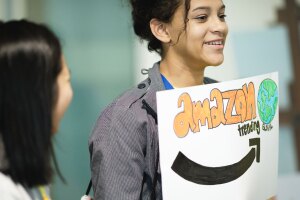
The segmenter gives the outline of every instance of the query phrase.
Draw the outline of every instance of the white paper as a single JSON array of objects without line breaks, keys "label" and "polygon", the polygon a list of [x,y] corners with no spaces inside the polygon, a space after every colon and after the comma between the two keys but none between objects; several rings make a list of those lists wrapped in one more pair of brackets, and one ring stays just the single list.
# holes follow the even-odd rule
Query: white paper
[{"label": "white paper", "polygon": [[[176,89],[157,92],[158,125],[159,135],[160,161],[162,180],[163,199],[170,200],[180,200],[184,199],[193,200],[218,200],[222,199],[239,200],[265,200],[276,195],[277,188],[278,162],[278,143],[279,123],[278,92],[278,73],[268,74],[249,78],[213,84]],[[184,159],[178,159],[179,165],[175,161],[179,152],[185,155],[190,161],[194,162],[192,172],[183,164]],[[258,145],[250,146],[249,141],[253,139],[259,143],[260,151],[258,151]],[[206,112],[207,120],[198,121]],[[200,171],[208,176],[199,176]],[[243,170],[241,166],[250,166]],[[217,169],[223,169],[215,175]],[[247,156],[248,161],[242,160]],[[258,154],[260,158],[258,163],[257,158]],[[201,104],[205,109],[200,109]],[[171,169],[174,163],[175,169]],[[204,169],[198,166],[205,166]],[[240,176],[237,175],[240,170]]]}]

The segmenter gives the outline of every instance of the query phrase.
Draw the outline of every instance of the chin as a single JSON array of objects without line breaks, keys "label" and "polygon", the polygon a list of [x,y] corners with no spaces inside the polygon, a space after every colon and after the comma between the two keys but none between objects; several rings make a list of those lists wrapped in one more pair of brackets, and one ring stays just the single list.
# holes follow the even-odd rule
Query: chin
[{"label": "chin", "polygon": [[222,56],[216,56],[216,57],[209,59],[207,63],[209,67],[210,66],[218,66],[222,64],[224,60],[224,57]]},{"label": "chin", "polygon": [[208,63],[208,66],[218,66],[222,64],[223,62],[223,60],[221,61],[212,62]]}]

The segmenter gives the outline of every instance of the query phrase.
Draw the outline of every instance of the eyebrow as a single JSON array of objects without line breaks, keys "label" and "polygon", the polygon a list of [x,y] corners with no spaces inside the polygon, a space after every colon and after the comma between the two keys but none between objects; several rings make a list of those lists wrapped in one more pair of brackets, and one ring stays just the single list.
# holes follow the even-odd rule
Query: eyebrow
[{"label": "eyebrow", "polygon": [[[197,10],[209,10],[212,8],[208,7],[204,7],[206,6],[202,7],[200,7],[202,6],[198,7],[192,10],[192,12],[193,12]],[[220,10],[225,9],[225,5],[224,4],[218,9]]]}]

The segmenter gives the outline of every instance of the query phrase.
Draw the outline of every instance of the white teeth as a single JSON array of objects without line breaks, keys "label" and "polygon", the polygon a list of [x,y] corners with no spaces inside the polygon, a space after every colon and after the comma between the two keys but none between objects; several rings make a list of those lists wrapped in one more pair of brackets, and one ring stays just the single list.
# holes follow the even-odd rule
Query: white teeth
[{"label": "white teeth", "polygon": [[222,41],[215,41],[213,42],[208,42],[204,44],[213,45],[222,45]]}]

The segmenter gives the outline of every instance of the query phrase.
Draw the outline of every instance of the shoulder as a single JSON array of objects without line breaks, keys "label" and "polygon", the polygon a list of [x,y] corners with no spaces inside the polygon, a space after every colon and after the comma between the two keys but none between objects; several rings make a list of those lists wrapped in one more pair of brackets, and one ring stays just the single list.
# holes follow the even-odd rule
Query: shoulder
[{"label": "shoulder", "polygon": [[134,115],[139,114],[137,113],[141,111],[141,102],[142,98],[146,95],[150,86],[150,82],[151,82],[149,78],[146,79],[130,89],[126,91],[121,95],[112,101],[101,113],[100,118],[104,116],[116,117],[116,116],[124,114],[132,114]]},{"label": "shoulder", "polygon": [[10,177],[5,175],[2,173],[0,173],[0,199],[13,200],[21,200],[19,199],[26,200],[31,200],[31,199],[26,191],[22,185],[14,183]]},{"label": "shoulder", "polygon": [[122,106],[120,107],[130,108],[147,93],[151,83],[150,78],[148,78],[146,79],[130,89],[117,98],[116,102],[116,106]]},{"label": "shoulder", "polygon": [[[124,129],[127,127],[131,129],[131,131],[123,131],[124,134],[129,134],[134,135],[134,129],[141,131],[142,127],[145,123],[146,119],[146,111],[142,108],[142,104],[141,102],[143,97],[147,94],[150,83],[150,79],[148,78],[138,84],[125,92],[121,95],[115,99],[107,106],[104,109],[100,114],[94,127],[92,135],[90,137],[90,142],[95,140],[104,139],[103,137],[110,137],[115,133],[120,131],[114,129]],[[111,134],[106,134],[109,132]]]},{"label": "shoulder", "polygon": [[[148,69],[148,78],[141,82],[135,86],[128,90],[118,97],[101,112],[95,125],[89,140],[89,144],[91,144],[95,141],[111,141],[112,135],[116,136],[118,133],[122,132],[123,135],[128,135],[128,137],[145,137],[146,134],[139,134],[146,132],[149,125],[149,118],[152,123],[152,119],[148,116],[146,111],[143,106],[143,102],[146,101],[150,106],[156,110],[156,92],[163,89],[163,85],[157,63],[155,63],[152,68]],[[142,141],[146,138],[141,138]]]}]

